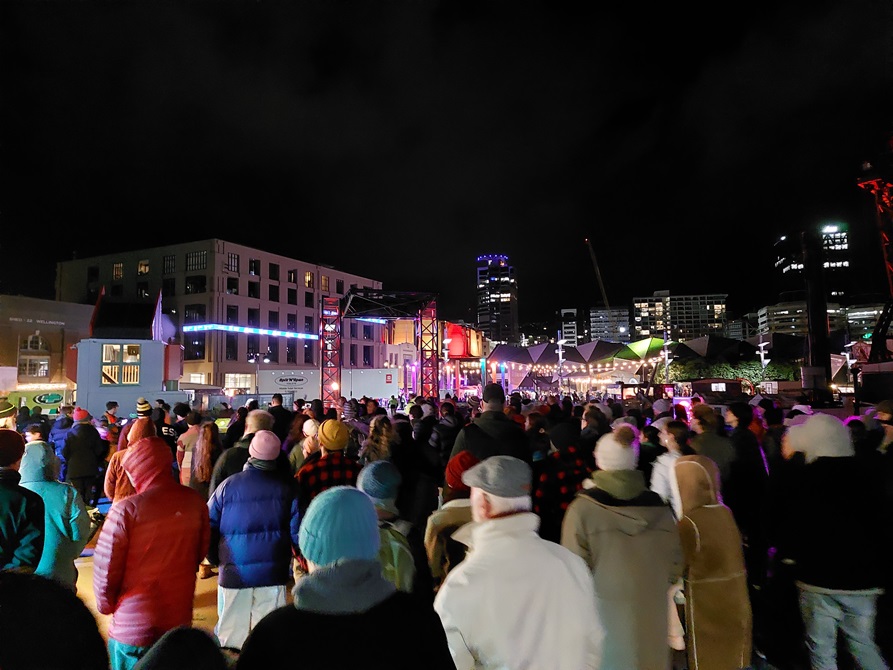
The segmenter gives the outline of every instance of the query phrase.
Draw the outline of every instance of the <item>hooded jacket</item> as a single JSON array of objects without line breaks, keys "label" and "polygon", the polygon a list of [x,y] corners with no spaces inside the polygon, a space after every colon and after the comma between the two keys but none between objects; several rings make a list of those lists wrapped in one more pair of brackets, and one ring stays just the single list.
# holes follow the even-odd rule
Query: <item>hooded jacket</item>
[{"label": "hooded jacket", "polygon": [[21,486],[39,495],[44,503],[44,543],[43,552],[35,574],[55,579],[71,586],[76,585],[77,573],[74,562],[80,555],[89,539],[90,521],[83,499],[73,486],[58,481],[59,461],[50,445],[42,441],[28,443],[20,466]]},{"label": "hooded jacket", "polygon": [[562,526],[561,543],[586,561],[593,573],[597,614],[593,634],[604,637],[596,668],[636,668],[640,670],[669,670],[671,658],[667,638],[669,626],[667,600],[668,588],[681,577],[682,556],[679,536],[671,509],[659,496],[645,487],[643,473],[638,470],[602,470],[594,472],[587,489],[579,491],[565,513]]},{"label": "hooded jacket", "polygon": [[674,465],[676,489],[682,512],[678,525],[684,558],[685,606],[688,660],[690,670],[735,669],[749,666],[752,652],[752,618],[741,536],[731,511],[720,500],[720,472],[716,463],[705,455],[679,456]]},{"label": "hooded jacket", "polygon": [[153,439],[136,449],[127,449],[123,464],[126,473],[132,477],[137,493],[112,506],[100,533],[94,556],[94,574],[93,587],[97,610],[103,614],[113,614],[108,637],[134,646],[149,646],[175,626],[191,626],[197,567],[208,551],[210,536],[208,509],[200,493],[177,482],[172,475],[172,455],[164,441]]}]

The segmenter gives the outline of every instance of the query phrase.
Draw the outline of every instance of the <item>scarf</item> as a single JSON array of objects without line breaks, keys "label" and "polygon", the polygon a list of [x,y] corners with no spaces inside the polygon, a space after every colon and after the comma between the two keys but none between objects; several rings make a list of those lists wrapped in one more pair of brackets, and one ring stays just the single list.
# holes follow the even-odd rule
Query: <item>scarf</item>
[{"label": "scarf", "polygon": [[383,601],[397,591],[394,584],[382,577],[381,564],[377,558],[372,560],[351,559],[320,567],[300,579],[293,588],[294,606],[300,610],[329,614],[349,614],[365,612]]}]

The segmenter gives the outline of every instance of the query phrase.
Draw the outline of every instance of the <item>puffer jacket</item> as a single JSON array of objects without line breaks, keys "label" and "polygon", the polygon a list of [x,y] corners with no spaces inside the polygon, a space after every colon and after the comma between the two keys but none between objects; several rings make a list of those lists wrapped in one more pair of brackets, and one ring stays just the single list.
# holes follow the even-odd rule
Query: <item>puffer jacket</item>
[{"label": "puffer jacket", "polygon": [[104,460],[108,452],[108,443],[102,440],[96,428],[91,423],[79,422],[73,425],[66,436],[62,450],[62,456],[67,466],[66,481],[79,478],[96,477],[99,472],[100,461]]},{"label": "puffer jacket", "polygon": [[44,543],[42,556],[35,573],[72,586],[76,585],[77,573],[74,562],[80,555],[89,539],[90,521],[83,499],[73,486],[57,480],[59,462],[51,446],[42,441],[28,443],[20,468],[20,485],[39,495],[44,503]]},{"label": "puffer jacket", "polygon": [[218,581],[221,587],[234,589],[259,587],[285,584],[291,575],[290,568],[292,553],[298,547],[297,528],[298,508],[294,480],[283,477],[280,471],[256,469],[249,460],[242,472],[227,477],[214,492],[208,502],[211,536],[208,561],[219,566]]},{"label": "puffer jacket", "polygon": [[95,549],[93,587],[97,610],[103,614],[113,614],[108,633],[113,640],[135,646],[150,646],[172,627],[192,625],[193,602],[198,565],[207,553],[210,537],[208,509],[199,493],[178,483],[172,476],[172,454],[164,442],[152,440],[151,444],[128,450],[123,463],[125,472],[132,476],[137,493],[113,505],[103,526]]}]

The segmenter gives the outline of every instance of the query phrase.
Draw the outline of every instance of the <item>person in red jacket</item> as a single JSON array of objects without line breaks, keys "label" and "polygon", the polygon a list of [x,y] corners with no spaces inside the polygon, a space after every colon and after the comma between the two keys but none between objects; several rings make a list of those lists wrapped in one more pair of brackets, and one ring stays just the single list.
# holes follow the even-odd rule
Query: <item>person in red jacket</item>
[{"label": "person in red jacket", "polygon": [[93,589],[98,612],[113,615],[108,632],[111,670],[131,670],[137,662],[165,632],[179,626],[191,626],[196,576],[199,564],[208,551],[210,542],[209,511],[200,493],[177,482],[172,475],[172,453],[161,440],[148,440],[137,449],[128,449],[122,466],[133,482],[137,492],[112,506],[100,533],[94,555]]}]

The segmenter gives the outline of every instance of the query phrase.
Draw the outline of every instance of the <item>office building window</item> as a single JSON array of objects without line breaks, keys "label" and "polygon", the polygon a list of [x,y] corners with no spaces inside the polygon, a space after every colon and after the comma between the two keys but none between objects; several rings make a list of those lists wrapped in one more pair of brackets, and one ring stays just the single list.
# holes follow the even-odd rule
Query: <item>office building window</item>
[{"label": "office building window", "polygon": [[287,304],[292,305],[297,305],[298,301],[297,296],[297,290],[294,288],[287,288]]},{"label": "office building window", "polygon": [[239,273],[240,262],[239,255],[235,253],[228,253],[227,258],[225,269],[228,271]]},{"label": "office building window", "polygon": [[184,307],[184,324],[200,324],[206,322],[206,304],[191,304]]},{"label": "office building window", "polygon": [[204,360],[206,347],[206,333],[202,332],[193,332],[184,334],[186,338],[184,349],[184,360]]},{"label": "office building window", "polygon": [[233,295],[238,295],[239,291],[239,279],[236,277],[228,277],[226,283],[226,293]]},{"label": "office building window", "polygon": [[297,348],[300,341],[293,338],[286,338],[286,364],[297,364]]},{"label": "office building window", "polygon": [[268,329],[279,329],[279,311],[268,311]]},{"label": "office building window", "polygon": [[271,363],[279,363],[279,338],[271,336],[267,338],[267,356]]},{"label": "office building window", "polygon": [[280,268],[279,264],[273,263],[269,263],[269,279],[273,280],[278,281],[280,277]]},{"label": "office building window", "polygon": [[295,269],[291,269],[287,271],[287,282],[293,284],[297,284],[298,276],[298,271]]},{"label": "office building window", "polygon": [[304,277],[304,282],[305,288],[314,288],[314,274],[310,271],[306,271]]},{"label": "office building window", "polygon": [[247,314],[248,326],[256,328],[260,328],[260,309],[256,308],[249,308]]},{"label": "office building window", "polygon": [[258,335],[252,335],[247,335],[247,356],[249,359],[258,353],[260,344],[260,339]]},{"label": "office building window", "polygon": [[304,306],[310,308],[315,307],[315,295],[313,291],[305,291],[305,297]]},{"label": "office building window", "polygon": [[288,313],[286,319],[286,330],[290,332],[295,332],[297,329],[297,315],[294,313]]},{"label": "office building window", "polygon": [[304,364],[314,365],[314,354],[315,348],[313,343],[309,342],[304,342]]},{"label": "office building window", "polygon": [[118,262],[113,264],[112,269],[112,280],[121,280],[123,277],[123,267],[124,269],[123,263]]},{"label": "office building window", "polygon": [[173,274],[176,270],[176,255],[173,254],[163,255],[162,264],[162,270],[163,274]]},{"label": "office building window", "polygon": [[172,297],[176,295],[176,282],[175,278],[170,277],[162,279],[162,297]]},{"label": "office building window", "polygon": [[363,327],[363,340],[372,340],[372,326],[364,324]]},{"label": "office building window", "polygon": [[261,261],[258,259],[249,259],[248,266],[248,274],[258,276],[260,276],[261,266]]},{"label": "office building window", "polygon": [[357,331],[358,333],[357,325],[355,321],[351,321],[350,323],[349,334],[351,339],[356,339],[357,337]]},{"label": "office building window", "polygon": [[268,285],[268,300],[271,302],[279,302],[280,298],[279,285]]},{"label": "office building window", "polygon": [[231,325],[239,325],[239,307],[235,305],[226,305],[226,324]]},{"label": "office building window", "polygon": [[185,282],[185,294],[192,294],[205,293],[207,289],[207,278],[203,275],[198,275],[196,276],[187,276]]},{"label": "office building window", "polygon": [[372,367],[373,355],[373,346],[363,345],[363,367]]},{"label": "office building window", "polygon": [[149,283],[145,281],[139,281],[136,285],[136,293],[139,298],[149,298]]},{"label": "office building window", "polygon": [[349,367],[357,367],[357,344],[351,344],[349,348]]},{"label": "office building window", "polygon": [[207,251],[194,251],[186,254],[186,271],[195,271],[207,269]]},{"label": "office building window", "polygon": [[304,333],[314,333],[314,316],[304,316]]},{"label": "office building window", "polygon": [[342,279],[336,279],[336,293],[340,295],[344,294],[344,280]]},{"label": "office building window", "polygon": [[248,281],[248,298],[255,298],[259,299],[261,290],[260,287],[260,282],[256,281]]},{"label": "office building window", "polygon": [[320,287],[322,291],[329,292],[329,277],[326,275],[321,275]]}]

